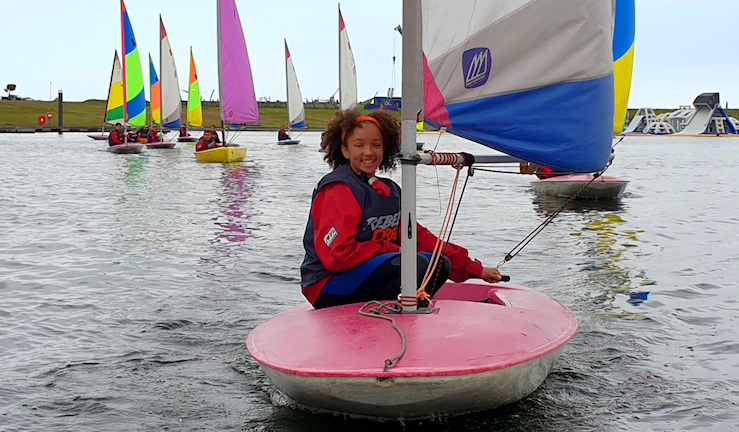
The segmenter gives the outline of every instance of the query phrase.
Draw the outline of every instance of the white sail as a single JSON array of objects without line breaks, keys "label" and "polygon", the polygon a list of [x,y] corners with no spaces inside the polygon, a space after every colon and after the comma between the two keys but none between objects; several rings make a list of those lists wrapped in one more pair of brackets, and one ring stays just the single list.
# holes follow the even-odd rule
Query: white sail
[{"label": "white sail", "polygon": [[168,127],[181,127],[182,105],[177,72],[170,44],[160,14],[160,74],[161,110],[161,125]]},{"label": "white sail", "polygon": [[339,84],[340,109],[345,110],[357,106],[357,84],[355,63],[348,35],[340,9],[339,10]]},{"label": "white sail", "polygon": [[294,128],[302,128],[307,127],[305,116],[304,103],[303,105],[302,97],[292,59],[285,39],[286,72],[287,92],[287,102],[289,122],[289,127]]}]

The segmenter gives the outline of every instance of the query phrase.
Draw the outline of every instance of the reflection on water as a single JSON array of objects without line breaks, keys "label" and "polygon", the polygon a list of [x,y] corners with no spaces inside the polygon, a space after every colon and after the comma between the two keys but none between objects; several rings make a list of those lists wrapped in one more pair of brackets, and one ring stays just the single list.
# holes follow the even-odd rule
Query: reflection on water
[{"label": "reflection on water", "polygon": [[[608,211],[613,212],[622,210],[624,206],[620,199],[574,199],[561,212],[570,212],[581,213],[591,211]],[[562,207],[568,200],[568,198],[564,198],[541,194],[535,194],[533,202],[538,208],[541,213],[548,216],[554,213]]]},{"label": "reflection on water", "polygon": [[[592,273],[590,278],[598,289],[595,299],[596,304],[613,304],[617,294],[628,295],[627,303],[636,307],[648,300],[649,292],[640,287],[652,285],[655,283],[646,277],[643,270],[633,275],[631,270],[623,267],[621,263],[625,261],[625,253],[637,251],[639,240],[636,235],[644,231],[621,231],[617,228],[627,223],[619,214],[623,214],[626,206],[621,200],[574,199],[561,210],[561,214],[580,214],[597,218],[586,223],[580,232],[576,232],[571,235],[584,237],[584,241],[591,243],[585,253],[589,260],[583,263],[583,270]],[[532,201],[543,216],[550,216],[557,212],[569,199],[537,194]]]},{"label": "reflection on water", "polygon": [[648,300],[649,291],[644,291],[643,287],[653,285],[654,281],[647,278],[643,269],[632,275],[633,269],[625,268],[620,264],[626,260],[625,254],[634,253],[638,250],[639,242],[638,234],[644,231],[620,231],[619,227],[627,222],[619,214],[607,213],[587,223],[581,232],[576,232],[571,235],[585,237],[590,246],[585,252],[585,256],[590,259],[582,263],[582,271],[593,273],[591,279],[596,291],[595,302],[602,305],[613,304],[618,294],[628,295],[626,302],[633,306],[638,306]]},{"label": "reflection on water", "polygon": [[147,165],[149,162],[149,154],[139,154],[123,158],[120,158],[121,155],[117,155],[121,163],[122,171],[126,182],[132,189],[136,189],[142,187],[146,184],[146,179],[143,174]]},{"label": "reflection on water", "polygon": [[224,239],[231,242],[241,242],[245,240],[249,237],[249,229],[245,225],[251,215],[245,213],[243,209],[251,194],[251,187],[247,181],[249,172],[247,168],[239,164],[227,164],[222,177],[223,181],[223,193],[219,195],[217,202],[221,214],[215,218],[215,224],[223,229],[219,235],[219,239]]}]

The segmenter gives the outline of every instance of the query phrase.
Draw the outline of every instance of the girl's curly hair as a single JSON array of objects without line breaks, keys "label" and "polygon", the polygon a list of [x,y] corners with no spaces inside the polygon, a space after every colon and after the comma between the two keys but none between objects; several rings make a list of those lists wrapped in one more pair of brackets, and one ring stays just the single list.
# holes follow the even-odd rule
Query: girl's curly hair
[{"label": "girl's curly hair", "polygon": [[[373,111],[367,114],[363,114],[357,109],[351,109],[337,112],[328,125],[321,142],[321,149],[325,154],[324,159],[333,169],[337,169],[341,166],[349,163],[348,159],[344,157],[341,147],[350,138],[354,131],[358,127],[357,118],[363,115],[371,116],[380,123],[384,147],[383,159],[378,168],[382,171],[391,171],[396,165],[396,155],[400,151],[401,123],[399,119],[392,114],[382,111]],[[344,140],[341,138],[345,132]]]}]

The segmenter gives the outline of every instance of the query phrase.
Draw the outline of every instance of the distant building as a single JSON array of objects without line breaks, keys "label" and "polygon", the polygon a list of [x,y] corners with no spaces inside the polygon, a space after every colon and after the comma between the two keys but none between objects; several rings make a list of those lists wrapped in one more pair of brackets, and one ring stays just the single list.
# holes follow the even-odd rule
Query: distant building
[{"label": "distant building", "polygon": [[399,97],[376,96],[369,100],[364,103],[364,109],[369,110],[392,110],[394,111],[402,109],[402,99]]}]

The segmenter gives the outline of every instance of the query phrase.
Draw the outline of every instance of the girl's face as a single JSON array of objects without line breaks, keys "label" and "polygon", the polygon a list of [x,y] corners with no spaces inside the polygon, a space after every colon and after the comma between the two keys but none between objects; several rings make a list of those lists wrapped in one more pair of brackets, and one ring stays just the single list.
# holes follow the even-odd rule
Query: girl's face
[{"label": "girl's face", "polygon": [[351,135],[341,147],[344,157],[348,159],[351,167],[354,172],[358,174],[364,172],[370,177],[374,176],[377,169],[383,161],[384,149],[384,144],[381,131],[373,122],[367,121],[360,123],[353,131]]}]

